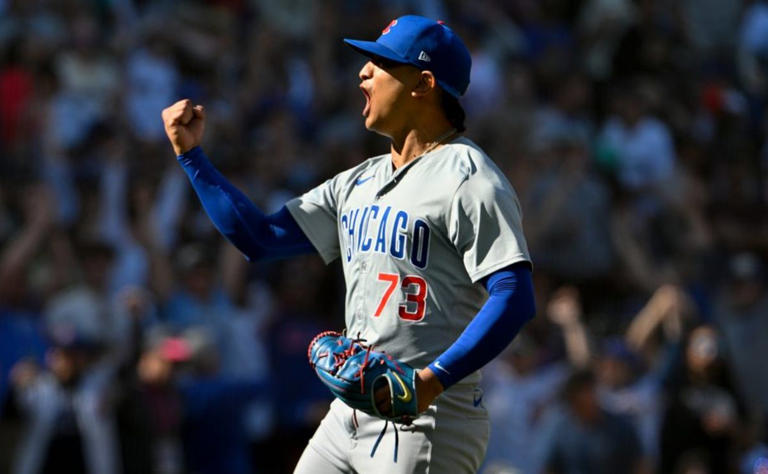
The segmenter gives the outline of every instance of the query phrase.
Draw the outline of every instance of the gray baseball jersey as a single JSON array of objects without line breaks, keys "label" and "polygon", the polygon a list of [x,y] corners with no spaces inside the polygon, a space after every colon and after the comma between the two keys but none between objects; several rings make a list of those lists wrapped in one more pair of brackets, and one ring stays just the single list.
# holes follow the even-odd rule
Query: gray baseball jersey
[{"label": "gray baseball jersey", "polygon": [[[462,136],[394,171],[390,154],[374,157],[336,176],[287,204],[287,208],[326,263],[341,257],[346,284],[346,325],[348,335],[365,338],[367,342],[418,368],[427,366],[454,342],[483,305],[487,295],[478,280],[513,263],[530,260],[522,230],[520,205],[513,188],[498,168],[478,146]],[[460,383],[477,383],[479,375],[475,372]]]}]

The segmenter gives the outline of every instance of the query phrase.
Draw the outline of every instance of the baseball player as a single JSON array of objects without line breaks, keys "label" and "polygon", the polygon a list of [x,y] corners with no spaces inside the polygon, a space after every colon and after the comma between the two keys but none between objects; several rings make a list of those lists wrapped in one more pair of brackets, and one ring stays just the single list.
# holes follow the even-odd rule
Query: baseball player
[{"label": "baseball player", "polygon": [[[462,136],[464,115],[458,99],[468,88],[472,58],[460,38],[444,23],[409,14],[391,22],[376,41],[344,40],[369,59],[358,73],[365,103],[362,113],[366,128],[391,138],[390,152],[367,160],[289,202],[275,214],[265,215],[213,168],[199,146],[205,122],[205,109],[184,99],[162,111],[166,132],[207,213],[221,232],[251,260],[281,258],[316,252],[328,263],[340,257],[346,281],[345,321],[347,332],[415,369],[412,383],[399,382],[397,390],[375,390],[376,409],[385,414],[397,403],[417,400],[418,418],[382,438],[388,423],[335,400],[298,462],[295,473],[476,473],[483,459],[490,425],[479,388],[479,369],[503,350],[535,312],[528,251],[522,230],[520,206],[512,186],[489,157],[473,142]],[[394,459],[380,451],[394,450]]]}]

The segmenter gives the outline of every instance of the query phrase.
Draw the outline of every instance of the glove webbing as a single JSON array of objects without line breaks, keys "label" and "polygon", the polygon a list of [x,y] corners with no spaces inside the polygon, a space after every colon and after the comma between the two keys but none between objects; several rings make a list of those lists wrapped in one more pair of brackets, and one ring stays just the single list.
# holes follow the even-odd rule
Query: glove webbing
[{"label": "glove webbing", "polygon": [[[357,338],[351,340],[352,343],[349,348],[340,353],[333,353],[334,360],[333,364],[335,369],[339,368],[345,363],[347,359],[365,347],[366,354],[362,364],[360,366],[358,373],[360,379],[361,389],[361,393],[365,393],[364,379],[365,375],[364,369],[368,366],[370,352],[374,347],[364,345],[365,339]],[[339,333],[332,331],[327,331],[317,335],[315,339],[328,335],[338,335]],[[327,352],[317,355],[318,359],[321,358],[326,357],[330,354]],[[338,339],[337,344],[342,346],[342,341]],[[309,347],[311,348],[313,344],[311,343]]]},{"label": "glove webbing", "polygon": [[[354,339],[349,338],[352,343],[349,348],[338,354],[333,352],[334,362],[334,370],[343,365],[347,359],[363,348],[367,351],[362,364],[360,366],[358,373],[361,385],[361,393],[365,393],[364,379],[365,375],[364,370],[368,367],[370,353],[373,349],[375,345],[365,345],[366,339],[360,338],[358,333],[358,337]],[[335,331],[328,331],[322,332],[313,338],[308,347],[308,357],[310,364],[314,367],[311,360],[311,349],[314,344],[314,341],[328,335],[335,336],[344,335],[346,329],[342,334]],[[404,372],[395,359],[390,354],[385,354],[386,357],[402,375]],[[328,352],[317,355],[318,359],[329,356]],[[337,344],[342,346],[342,341],[338,339]]]}]

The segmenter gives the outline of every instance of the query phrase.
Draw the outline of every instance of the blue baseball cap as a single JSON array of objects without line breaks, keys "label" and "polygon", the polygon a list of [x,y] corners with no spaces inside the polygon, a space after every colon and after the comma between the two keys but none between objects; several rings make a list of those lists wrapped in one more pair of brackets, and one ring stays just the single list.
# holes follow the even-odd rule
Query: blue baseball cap
[{"label": "blue baseball cap", "polygon": [[351,39],[343,39],[346,43],[359,52],[369,57],[378,57],[399,63],[412,65],[422,70],[430,70],[434,75],[439,85],[446,91],[457,98],[465,93],[470,81],[471,57],[462,40],[448,27],[442,22],[415,15],[406,15],[394,20],[383,30],[376,42]]}]

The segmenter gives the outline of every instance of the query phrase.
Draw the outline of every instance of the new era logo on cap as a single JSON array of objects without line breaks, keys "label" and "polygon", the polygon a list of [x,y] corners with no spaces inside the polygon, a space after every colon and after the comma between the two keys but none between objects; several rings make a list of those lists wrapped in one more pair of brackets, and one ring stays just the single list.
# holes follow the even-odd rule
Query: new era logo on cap
[{"label": "new era logo on cap", "polygon": [[459,37],[447,26],[442,21],[438,22],[424,17],[413,15],[406,15],[393,20],[383,29],[380,37],[375,41],[345,39],[344,41],[358,51],[370,57],[387,59],[399,63],[412,65],[424,70],[430,70],[443,90],[456,97],[462,96],[468,87],[471,67],[471,58],[468,50]]}]

